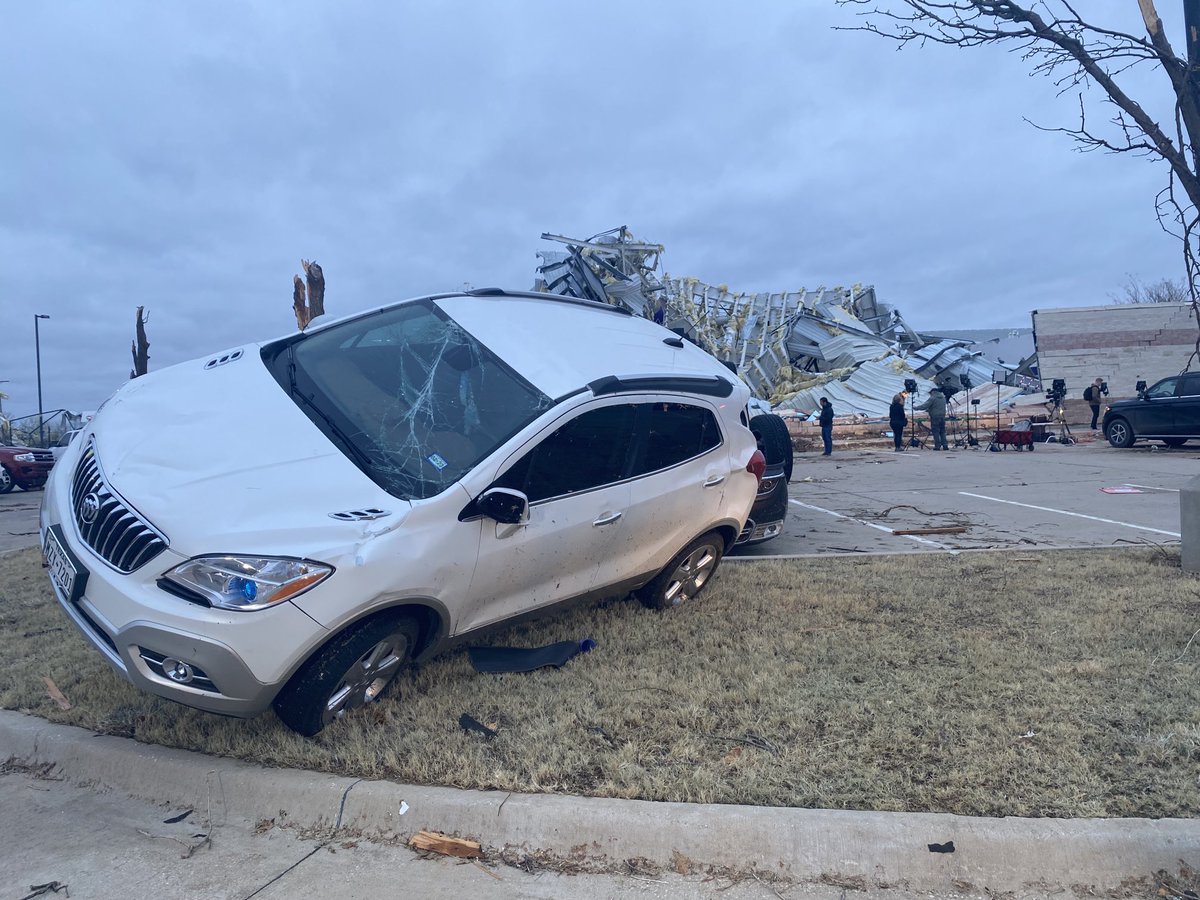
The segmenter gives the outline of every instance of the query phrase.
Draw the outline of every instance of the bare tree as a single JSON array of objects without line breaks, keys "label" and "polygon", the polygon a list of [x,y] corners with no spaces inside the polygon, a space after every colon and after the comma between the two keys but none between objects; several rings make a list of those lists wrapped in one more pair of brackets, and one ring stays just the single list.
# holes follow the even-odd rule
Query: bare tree
[{"label": "bare tree", "polygon": [[131,351],[133,359],[133,368],[130,374],[131,379],[147,374],[149,357],[148,350],[149,345],[146,334],[145,324],[148,320],[148,316],[144,315],[144,307],[138,306],[136,311],[135,340],[131,345]]},{"label": "bare tree", "polygon": [[[1187,60],[1178,56],[1167,37],[1153,0],[1137,0],[1146,34],[1124,32],[1083,20],[1071,0],[942,0],[836,0],[840,6],[862,7],[860,25],[841,29],[866,31],[907,45],[935,43],[963,47],[998,45],[1017,51],[1035,74],[1047,76],[1061,93],[1079,89],[1079,120],[1077,128],[1033,126],[1069,135],[1081,152],[1098,150],[1159,159],[1167,163],[1170,177],[1155,201],[1158,220],[1163,229],[1182,240],[1187,293],[1200,325],[1200,264],[1200,65],[1200,1],[1184,0],[1187,19]],[[1153,65],[1162,71],[1176,110],[1169,128],[1161,127],[1121,85],[1122,77],[1135,66]],[[1107,122],[1097,128],[1088,118],[1082,91],[1093,85],[1103,91],[1103,102],[1109,107]],[[1186,367],[1200,357],[1200,333]]]},{"label": "bare tree", "polygon": [[303,281],[299,275],[294,276],[293,285],[293,308],[299,329],[304,330],[312,319],[324,314],[324,301],[325,283],[322,268],[315,262],[302,259],[301,263],[306,276]]},{"label": "bare tree", "polygon": [[1146,284],[1133,275],[1127,275],[1127,279],[1119,294],[1109,294],[1110,299],[1119,304],[1185,303],[1190,300],[1187,284],[1184,280],[1161,279],[1157,282]]}]

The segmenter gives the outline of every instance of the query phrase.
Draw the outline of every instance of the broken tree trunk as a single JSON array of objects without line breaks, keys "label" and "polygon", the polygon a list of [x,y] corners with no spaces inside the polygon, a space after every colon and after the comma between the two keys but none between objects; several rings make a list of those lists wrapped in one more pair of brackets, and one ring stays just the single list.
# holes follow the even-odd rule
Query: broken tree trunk
[{"label": "broken tree trunk", "polygon": [[138,306],[136,313],[136,324],[135,329],[136,339],[131,345],[131,351],[133,359],[133,368],[130,374],[131,379],[147,374],[148,368],[148,342],[145,329],[145,323],[147,319],[144,315],[144,306]]},{"label": "broken tree trunk", "polygon": [[478,842],[452,837],[441,833],[426,831],[419,831],[410,839],[409,844],[413,848],[461,858],[477,858],[482,856],[481,846]]},{"label": "broken tree trunk", "polygon": [[305,274],[305,280],[295,274],[293,281],[293,309],[299,330],[303,331],[312,320],[324,313],[324,299],[325,283],[322,268],[315,262],[302,259],[301,263]]},{"label": "broken tree trunk", "polygon": [[307,284],[309,316],[310,321],[324,314],[324,301],[325,283],[322,268],[314,261],[302,260],[302,266],[304,270]]}]

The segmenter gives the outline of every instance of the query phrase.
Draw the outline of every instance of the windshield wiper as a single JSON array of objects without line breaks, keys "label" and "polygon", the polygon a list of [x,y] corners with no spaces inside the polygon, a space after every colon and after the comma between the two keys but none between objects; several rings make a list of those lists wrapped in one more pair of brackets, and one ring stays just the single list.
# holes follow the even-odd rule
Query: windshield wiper
[{"label": "windshield wiper", "polygon": [[318,415],[351,456],[357,461],[359,465],[373,470],[377,470],[376,462],[368,453],[349,438],[333,421],[330,416],[326,413],[298,388],[295,371],[296,367],[293,348],[289,348],[288,376],[289,382],[289,392],[292,397],[304,403],[307,407]]}]

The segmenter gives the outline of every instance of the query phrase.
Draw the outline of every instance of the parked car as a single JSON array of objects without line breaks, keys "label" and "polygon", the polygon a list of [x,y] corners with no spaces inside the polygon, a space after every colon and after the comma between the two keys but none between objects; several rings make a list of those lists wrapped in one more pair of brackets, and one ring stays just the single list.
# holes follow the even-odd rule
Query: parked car
[{"label": "parked car", "polygon": [[62,456],[66,449],[78,434],[80,430],[77,429],[66,432],[54,446],[50,448],[54,459],[57,461]]},{"label": "parked car", "polygon": [[635,593],[649,607],[666,608],[691,600],[703,589],[744,527],[767,464],[749,427],[748,387],[708,354],[659,326],[614,307],[552,295],[483,290],[419,298],[133,379],[105,403],[50,476],[40,529],[50,580],[66,614],[116,670],[146,691],[212,712],[248,717],[273,706],[287,726],[308,735],[379,696],[405,664],[437,653],[449,640],[570,599]]},{"label": "parked car", "polygon": [[1112,402],[1107,408],[1102,422],[1103,432],[1112,446],[1120,448],[1130,447],[1138,440],[1160,440],[1169,447],[1180,447],[1190,439],[1200,438],[1200,373],[1185,373],[1163,379],[1141,392],[1137,398]]},{"label": "parked car", "polygon": [[52,451],[19,446],[0,445],[0,494],[10,493],[17,486],[29,491],[41,488],[46,482],[54,462]]},{"label": "parked car", "polygon": [[[782,417],[768,412],[750,416],[749,426],[755,437],[758,449],[763,452],[767,466],[747,522],[737,541],[738,547],[766,542],[782,534],[788,510],[788,484],[793,470],[794,454],[790,434]],[[752,402],[751,408],[763,405]]]}]

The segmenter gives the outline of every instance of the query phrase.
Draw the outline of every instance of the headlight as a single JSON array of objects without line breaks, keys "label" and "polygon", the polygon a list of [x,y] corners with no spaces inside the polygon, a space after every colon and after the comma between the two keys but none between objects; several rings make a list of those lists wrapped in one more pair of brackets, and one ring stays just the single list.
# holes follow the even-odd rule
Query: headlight
[{"label": "headlight", "polygon": [[18,454],[13,457],[15,461],[22,462],[32,462],[36,459],[33,453],[26,453],[24,454]]},{"label": "headlight", "polygon": [[214,556],[191,559],[165,574],[167,579],[200,594],[214,606],[223,609],[243,611],[259,610],[295,597],[314,586],[333,572],[333,568],[317,562],[284,558],[257,557]]}]

